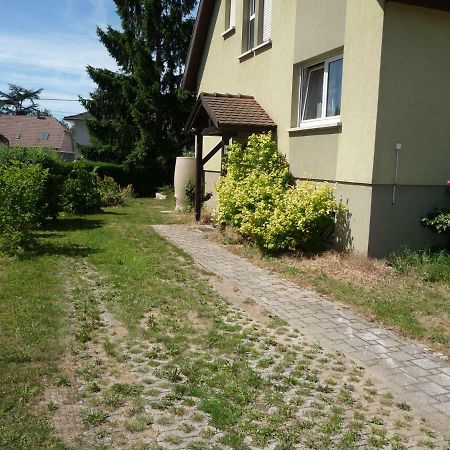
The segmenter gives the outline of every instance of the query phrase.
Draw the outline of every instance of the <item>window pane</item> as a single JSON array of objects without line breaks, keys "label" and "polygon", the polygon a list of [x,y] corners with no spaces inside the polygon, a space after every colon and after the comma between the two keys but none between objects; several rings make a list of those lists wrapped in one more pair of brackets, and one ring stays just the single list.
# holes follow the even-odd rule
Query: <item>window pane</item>
[{"label": "window pane", "polygon": [[328,85],[327,114],[326,112],[327,117],[337,116],[340,115],[341,109],[341,98],[342,84],[343,62],[343,58],[338,60],[334,61],[329,64]]},{"label": "window pane", "polygon": [[247,46],[247,50],[251,50],[253,48],[254,44],[254,33],[255,19],[253,19],[249,21],[248,38]]},{"label": "window pane", "polygon": [[304,112],[303,116],[303,120],[317,119],[322,117],[323,86],[324,74],[324,67],[314,68],[309,70],[308,78],[308,82]]},{"label": "window pane", "polygon": [[250,17],[255,14],[255,0],[248,0],[249,10],[249,17]]}]

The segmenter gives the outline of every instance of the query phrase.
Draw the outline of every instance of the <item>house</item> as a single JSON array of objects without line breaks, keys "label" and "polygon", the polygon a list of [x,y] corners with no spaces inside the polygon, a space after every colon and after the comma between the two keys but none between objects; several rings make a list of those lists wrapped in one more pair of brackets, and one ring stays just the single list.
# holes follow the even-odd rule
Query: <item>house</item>
[{"label": "house", "polygon": [[366,255],[381,257],[404,245],[414,249],[441,243],[440,238],[419,225],[420,218],[437,205],[448,203],[445,184],[450,175],[450,87],[450,1],[439,0],[201,0],[183,79],[184,88],[198,93],[198,100],[186,128],[196,133],[198,181],[203,180],[209,193],[220,176],[224,146],[231,141],[244,141],[250,132],[273,129],[281,152],[286,154],[293,174],[299,180],[308,179],[336,183],[336,195],[348,206],[348,214],[338,219],[335,236],[336,244]]},{"label": "house", "polygon": [[73,160],[75,156],[74,149],[73,140],[69,130],[56,119],[50,116],[34,116],[12,115],[0,115],[0,134],[4,135],[9,142],[10,147],[50,148],[56,151],[64,160]]},{"label": "house", "polygon": [[68,122],[72,127],[71,131],[74,139],[76,153],[78,153],[78,145],[90,145],[91,141],[89,131],[87,125],[87,120],[92,119],[92,117],[88,112],[85,112],[78,114],[64,117],[64,120]]}]

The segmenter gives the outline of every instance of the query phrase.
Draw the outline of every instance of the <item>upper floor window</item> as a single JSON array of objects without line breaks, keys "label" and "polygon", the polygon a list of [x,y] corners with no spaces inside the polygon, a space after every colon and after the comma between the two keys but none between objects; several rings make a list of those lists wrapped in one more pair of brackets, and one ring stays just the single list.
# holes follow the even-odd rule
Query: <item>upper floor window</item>
[{"label": "upper floor window", "polygon": [[244,21],[244,50],[249,51],[271,40],[272,16],[272,0],[245,0]]},{"label": "upper floor window", "polygon": [[251,50],[254,46],[255,42],[255,35],[254,30],[255,32],[256,12],[256,0],[248,0],[248,18],[247,41],[247,50]]},{"label": "upper floor window", "polygon": [[267,42],[271,40],[272,17],[272,0],[262,0],[263,5],[262,12],[262,20],[261,39],[261,43]]},{"label": "upper floor window", "polygon": [[299,110],[299,126],[305,128],[336,123],[340,122],[342,84],[343,62],[343,57],[341,55],[336,57],[328,59],[320,63],[305,67],[302,72],[301,87],[301,104]]},{"label": "upper floor window", "polygon": [[226,0],[225,5],[225,31],[231,30],[235,27],[236,9],[236,0]]}]

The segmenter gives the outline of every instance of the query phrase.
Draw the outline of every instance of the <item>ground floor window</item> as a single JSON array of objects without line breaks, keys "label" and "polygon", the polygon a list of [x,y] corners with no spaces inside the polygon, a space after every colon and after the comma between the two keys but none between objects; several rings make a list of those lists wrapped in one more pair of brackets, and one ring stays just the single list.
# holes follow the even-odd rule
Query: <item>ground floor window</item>
[{"label": "ground floor window", "polygon": [[301,73],[301,78],[300,82],[301,90],[301,99],[299,107],[299,127],[312,127],[337,121],[340,118],[341,108],[342,76],[343,70],[343,56],[339,55],[316,64],[304,67]]}]

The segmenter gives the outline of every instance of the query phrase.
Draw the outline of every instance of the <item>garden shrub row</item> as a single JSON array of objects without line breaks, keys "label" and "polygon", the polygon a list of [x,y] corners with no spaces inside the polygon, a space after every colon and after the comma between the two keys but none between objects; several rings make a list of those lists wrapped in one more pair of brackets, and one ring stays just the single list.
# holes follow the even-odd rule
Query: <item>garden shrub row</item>
[{"label": "garden shrub row", "polygon": [[231,225],[238,233],[254,242],[262,248],[271,251],[300,248],[309,249],[317,249],[322,243],[322,235],[334,225],[336,214],[341,206],[335,201],[333,188],[325,183],[302,182],[297,186],[291,173],[285,156],[279,152],[271,133],[249,136],[247,146],[233,145],[227,155],[226,168],[227,173],[219,182],[217,186],[219,201],[218,220],[223,224]]},{"label": "garden shrub row", "polygon": [[[62,211],[78,214],[86,214],[99,212],[102,206],[113,206],[122,204],[133,192],[132,187],[122,188],[109,176],[100,177],[98,167],[89,162],[68,162],[61,160],[57,154],[49,150],[13,148],[0,152],[0,247],[4,250],[14,253],[32,243],[34,230],[46,219],[55,218]],[[103,167],[103,173],[112,167]]]}]

